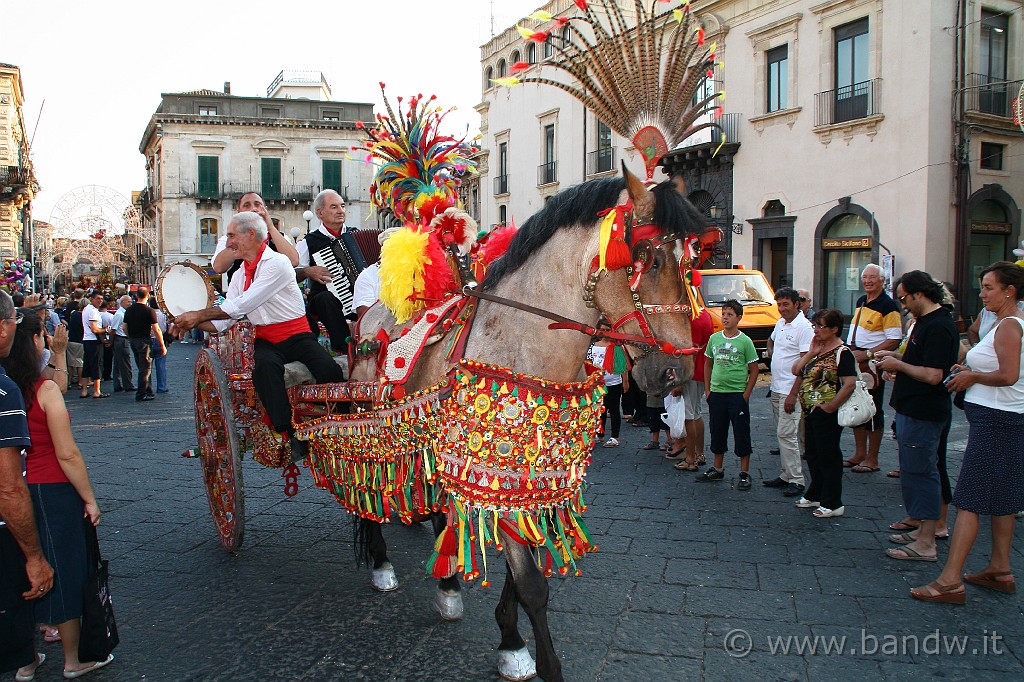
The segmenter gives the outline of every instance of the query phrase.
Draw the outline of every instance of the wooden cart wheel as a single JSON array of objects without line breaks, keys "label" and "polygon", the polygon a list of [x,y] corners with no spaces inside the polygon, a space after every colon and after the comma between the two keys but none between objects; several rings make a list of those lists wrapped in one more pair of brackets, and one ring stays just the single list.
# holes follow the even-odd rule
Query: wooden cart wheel
[{"label": "wooden cart wheel", "polygon": [[197,355],[194,374],[196,427],[204,479],[213,520],[222,546],[229,552],[236,551],[242,544],[244,533],[244,496],[239,439],[233,416],[231,395],[221,362],[209,348],[202,348]]}]

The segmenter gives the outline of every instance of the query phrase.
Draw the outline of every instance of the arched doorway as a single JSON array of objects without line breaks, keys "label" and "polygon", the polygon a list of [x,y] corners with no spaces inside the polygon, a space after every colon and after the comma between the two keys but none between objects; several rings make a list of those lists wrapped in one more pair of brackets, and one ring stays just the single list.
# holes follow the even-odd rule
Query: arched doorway
[{"label": "arched doorway", "polygon": [[817,277],[814,297],[820,307],[836,308],[849,318],[854,313],[856,300],[863,294],[859,274],[868,263],[877,262],[878,244],[878,227],[869,211],[858,205],[850,203],[848,196],[821,218],[816,231],[816,240],[819,247],[815,256]]},{"label": "arched doorway", "polygon": [[1019,238],[1020,222],[1020,212],[1011,196],[996,184],[986,185],[968,200],[969,234],[966,280],[964,284],[964,299],[961,303],[964,315],[973,317],[980,312],[981,305],[979,297],[980,290],[979,275],[984,268],[999,260],[1013,260],[1011,253]]}]

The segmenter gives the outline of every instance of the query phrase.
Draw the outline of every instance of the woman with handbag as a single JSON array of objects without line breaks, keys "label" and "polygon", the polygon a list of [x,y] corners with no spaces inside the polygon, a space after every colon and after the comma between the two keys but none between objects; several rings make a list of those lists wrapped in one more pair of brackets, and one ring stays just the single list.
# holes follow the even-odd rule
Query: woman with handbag
[{"label": "woman with handbag", "polygon": [[[55,624],[60,636],[64,652],[64,678],[72,679],[104,666],[113,660],[112,654],[103,661],[80,661],[78,656],[84,588],[88,578],[87,550],[83,516],[94,525],[99,524],[100,514],[84,461],[71,433],[70,418],[59,388],[52,381],[41,376],[40,360],[45,340],[45,328],[37,314],[22,314],[10,354],[1,361],[7,373],[18,385],[25,399],[32,446],[26,452],[26,480],[33,502],[36,523],[45,557],[54,568],[54,589],[34,604],[37,623]],[[28,682],[34,679],[36,670],[45,659],[45,654],[37,652],[36,663],[18,670],[15,679],[19,682]]]},{"label": "woman with handbag", "polygon": [[[940,575],[932,583],[910,590],[915,599],[942,603],[963,604],[967,601],[963,582],[1002,593],[1015,593],[1015,580],[1010,567],[1011,547],[1015,526],[1015,513],[1024,508],[1024,449],[1020,445],[1024,438],[1024,318],[1016,304],[1024,298],[1024,268],[1009,262],[999,262],[982,271],[980,296],[985,308],[996,315],[996,326],[967,355],[965,365],[955,365],[945,384],[950,393],[965,391],[964,408],[969,425],[968,440],[952,502],[958,510],[946,563]],[[981,515],[991,516],[992,553],[987,566],[980,572],[961,575],[978,533]]]},{"label": "woman with handbag", "polygon": [[838,411],[854,391],[858,377],[856,361],[853,354],[840,338],[843,322],[843,315],[836,309],[822,309],[815,313],[812,320],[814,336],[809,349],[793,366],[793,372],[800,380],[799,398],[805,417],[806,458],[811,476],[811,484],[795,504],[799,508],[814,508],[813,515],[818,518],[842,516],[845,510],[842,500],[843,458],[840,446],[841,428],[838,419]]}]

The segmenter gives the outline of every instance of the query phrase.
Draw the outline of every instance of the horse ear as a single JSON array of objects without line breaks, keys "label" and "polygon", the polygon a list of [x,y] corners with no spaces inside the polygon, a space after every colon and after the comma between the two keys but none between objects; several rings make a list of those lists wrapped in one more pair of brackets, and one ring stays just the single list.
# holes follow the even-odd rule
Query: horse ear
[{"label": "horse ear", "polygon": [[674,185],[681,196],[685,197],[687,196],[687,192],[684,178],[683,178],[682,174],[676,174],[672,179]]},{"label": "horse ear", "polygon": [[636,214],[641,216],[645,216],[653,214],[655,203],[655,199],[653,193],[645,187],[644,183],[635,175],[630,172],[623,160],[621,165],[626,184],[628,194],[632,200],[635,208]]}]

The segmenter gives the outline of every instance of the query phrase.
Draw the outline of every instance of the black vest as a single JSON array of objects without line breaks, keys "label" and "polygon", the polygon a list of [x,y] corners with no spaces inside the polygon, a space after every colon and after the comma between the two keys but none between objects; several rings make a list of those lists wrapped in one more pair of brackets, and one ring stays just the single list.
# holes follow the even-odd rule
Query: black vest
[{"label": "black vest", "polygon": [[[305,239],[310,257],[310,266],[317,265],[313,259],[313,254],[329,247],[337,239],[318,230],[308,233]],[[328,290],[325,285],[310,278],[308,282],[309,291],[311,295]],[[343,230],[351,230],[347,226]]]}]

